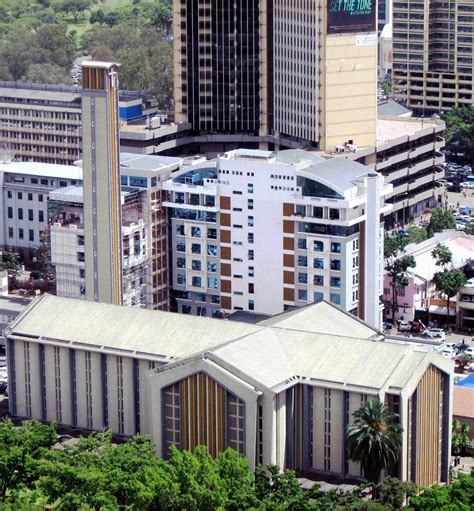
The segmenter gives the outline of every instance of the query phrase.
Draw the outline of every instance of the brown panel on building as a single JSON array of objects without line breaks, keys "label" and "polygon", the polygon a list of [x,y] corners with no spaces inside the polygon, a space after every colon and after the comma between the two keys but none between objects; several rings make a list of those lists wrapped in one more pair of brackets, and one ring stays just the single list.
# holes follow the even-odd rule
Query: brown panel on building
[{"label": "brown panel on building", "polygon": [[220,250],[220,258],[223,260],[230,260],[231,258],[231,247],[222,247],[221,245]]},{"label": "brown panel on building", "polygon": [[416,456],[416,464],[415,483],[420,487],[427,487],[441,480],[441,476],[439,468],[441,464],[439,444],[442,440],[440,437],[442,418],[440,402],[441,380],[441,372],[430,364],[417,387],[416,400],[416,444],[415,448]]},{"label": "brown panel on building", "polygon": [[290,203],[283,203],[283,216],[292,216],[294,213],[294,205]]},{"label": "brown panel on building", "polygon": [[284,284],[294,284],[294,272],[288,271],[284,271],[283,274],[283,280]]},{"label": "brown panel on building", "polygon": [[284,237],[283,240],[283,246],[284,250],[294,250],[294,238]]},{"label": "brown panel on building", "polygon": [[220,209],[223,210],[230,210],[231,206],[231,201],[230,197],[222,196],[220,196]]},{"label": "brown panel on building", "polygon": [[221,213],[220,216],[220,222],[221,226],[225,226],[230,227],[231,220],[231,215],[227,213]]},{"label": "brown panel on building", "polygon": [[360,319],[365,320],[365,259],[366,255],[365,252],[366,230],[366,225],[365,221],[360,223],[359,242],[359,296],[358,315]]},{"label": "brown panel on building", "polygon": [[294,302],[294,289],[292,288],[285,288],[287,287],[283,288],[283,297],[284,301],[287,301]]},{"label": "brown panel on building", "polygon": [[181,418],[182,416],[181,425],[181,443],[182,449],[189,450],[189,444],[188,423],[189,419],[188,406],[188,380],[186,379],[181,382],[180,386],[181,408]]},{"label": "brown panel on building", "polygon": [[294,233],[294,222],[290,220],[283,220],[283,232],[286,233]]},{"label": "brown panel on building", "polygon": [[286,267],[294,268],[294,255],[283,254],[283,266]]},{"label": "brown panel on building", "polygon": [[225,447],[225,407],[226,395],[224,388],[218,385],[218,389],[217,394],[218,394],[217,407],[217,417],[218,427],[217,444],[217,448],[218,452],[224,451]]},{"label": "brown panel on building", "polygon": [[221,292],[227,293],[231,293],[231,280],[227,280],[221,279]]},{"label": "brown panel on building", "polygon": [[231,243],[231,231],[229,230],[220,229],[220,241],[223,243]]},{"label": "brown panel on building", "polygon": [[230,277],[231,275],[231,264],[227,263],[221,263],[221,276]]},{"label": "brown panel on building", "polygon": [[[215,407],[216,399],[215,395],[216,391],[216,384],[212,379],[208,378],[208,393],[209,413],[209,417],[215,417]],[[209,439],[208,448],[210,453],[213,457],[217,456],[216,441],[215,421],[210,421],[209,428]]]},{"label": "brown panel on building", "polygon": [[231,310],[232,308],[232,302],[231,297],[223,296],[221,296],[221,308],[225,310]]}]

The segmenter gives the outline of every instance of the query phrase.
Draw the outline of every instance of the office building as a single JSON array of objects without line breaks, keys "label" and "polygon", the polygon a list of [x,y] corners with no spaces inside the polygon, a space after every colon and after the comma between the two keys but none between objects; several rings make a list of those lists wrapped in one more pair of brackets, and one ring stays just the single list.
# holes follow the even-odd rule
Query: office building
[{"label": "office building", "polygon": [[[82,156],[82,137],[81,88],[77,86],[64,86],[0,81],[0,160],[5,159],[7,155],[10,160],[71,165]],[[190,143],[189,132],[190,125],[183,123],[178,126],[171,122],[166,115],[158,115],[157,110],[139,93],[131,91],[119,91],[120,142],[122,151],[147,155],[174,152],[176,148]]]},{"label": "office building", "polygon": [[167,457],[171,445],[190,450],[199,444],[207,445],[213,457],[229,446],[247,458],[252,469],[259,463],[274,463],[283,469],[316,470],[323,477],[361,477],[360,465],[348,459],[345,429],[353,422],[353,414],[367,399],[379,399],[399,415],[402,437],[399,462],[386,473],[421,486],[448,481],[450,460],[453,362],[420,346],[385,342],[381,333],[325,301],[254,324],[149,311],[45,295],[33,303],[6,332],[10,413],[17,418],[33,418],[87,430],[102,431],[106,428],[118,435],[150,434],[160,456]]},{"label": "office building", "polygon": [[472,0],[441,1],[437,0],[422,0],[415,2],[404,0],[396,0],[393,7],[393,94],[395,99],[402,101],[417,114],[428,116],[445,112],[452,108],[473,105],[473,101],[474,15]]},{"label": "office building", "polygon": [[377,27],[378,35],[380,36],[385,26],[391,22],[392,18],[393,0],[377,0]]},{"label": "office building", "polygon": [[177,122],[189,122],[192,126],[196,141],[210,154],[240,147],[270,149],[311,146],[323,149],[348,141],[361,145],[374,145],[376,125],[376,87],[377,73],[376,4],[372,1],[348,14],[340,3],[336,5],[315,0],[274,1],[252,0],[245,3],[225,2],[218,4],[207,3],[203,5],[182,0],[175,0],[173,4],[175,115]]},{"label": "office building", "polygon": [[[181,160],[177,158],[156,156],[152,157],[120,153],[120,171],[121,193],[120,199],[121,215],[122,267],[122,296],[123,304],[128,306],[167,310],[169,306],[168,263],[168,223],[167,211],[162,206],[162,184],[179,166]],[[81,181],[80,185],[59,189],[50,193],[48,204],[49,218],[49,231],[51,243],[51,258],[56,271],[56,287],[58,296],[74,298],[86,298],[86,274],[84,208],[83,186]]]},{"label": "office building", "polygon": [[268,151],[240,149],[228,152],[213,162],[208,161],[183,169],[162,186],[169,193],[163,205],[170,209],[171,246],[173,282],[179,312],[211,316],[221,312],[246,311],[274,315],[291,306],[302,306],[315,301],[328,300],[378,326],[381,312],[379,297],[382,293],[383,224],[379,219],[392,208],[384,205],[384,197],[391,191],[379,174],[360,164],[345,158],[324,159],[321,155],[300,150],[289,150],[273,153]]},{"label": "office building", "polygon": [[50,192],[57,189],[72,186],[82,181],[82,171],[76,167],[32,162],[11,162],[7,163],[0,163],[0,210],[2,217],[0,232],[0,246],[8,246],[19,250],[28,261],[36,256],[36,251],[41,244],[43,233],[48,223],[47,199]]}]

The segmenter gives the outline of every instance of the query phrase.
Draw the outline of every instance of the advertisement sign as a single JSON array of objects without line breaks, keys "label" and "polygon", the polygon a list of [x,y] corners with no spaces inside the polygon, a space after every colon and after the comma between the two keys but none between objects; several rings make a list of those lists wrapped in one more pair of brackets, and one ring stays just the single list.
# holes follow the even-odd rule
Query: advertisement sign
[{"label": "advertisement sign", "polygon": [[328,0],[328,20],[327,33],[331,34],[371,32],[376,32],[376,0]]}]

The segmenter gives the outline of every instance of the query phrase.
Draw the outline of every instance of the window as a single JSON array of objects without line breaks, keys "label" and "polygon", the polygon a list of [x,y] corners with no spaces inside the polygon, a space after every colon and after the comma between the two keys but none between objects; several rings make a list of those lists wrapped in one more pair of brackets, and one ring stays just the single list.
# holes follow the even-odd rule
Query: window
[{"label": "window", "polygon": [[303,284],[307,284],[308,280],[308,276],[307,273],[298,273],[298,283]]},{"label": "window", "polygon": [[336,259],[331,259],[330,264],[330,266],[331,270],[338,271],[342,270],[341,269],[341,261]]},{"label": "window", "polygon": [[316,218],[323,218],[323,216],[324,208],[322,207],[317,206],[313,207],[313,217]]},{"label": "window", "polygon": [[180,268],[185,268],[186,266],[186,259],[182,257],[178,257],[177,260],[177,267]]},{"label": "window", "polygon": [[9,238],[13,238],[14,234],[14,230],[13,227],[9,227],[8,230],[8,234]]},{"label": "window", "polygon": [[197,271],[201,271],[201,261],[197,260],[192,260],[192,270]]},{"label": "window", "polygon": [[9,191],[7,191],[7,196],[8,198],[12,198],[12,193],[9,189]]},{"label": "window", "polygon": [[298,266],[303,267],[307,267],[307,256],[302,256],[301,254],[298,258],[297,262]]},{"label": "window", "polygon": [[359,301],[358,300],[358,290],[354,290],[352,294],[352,298],[353,302]]},{"label": "window", "polygon": [[314,302],[318,302],[324,300],[324,293],[320,292],[314,292]]},{"label": "window", "polygon": [[85,270],[84,268],[80,268],[79,271],[79,277],[81,278],[85,278]]},{"label": "window", "polygon": [[305,301],[307,301],[307,290],[301,289],[299,289],[298,292],[298,300]]},{"label": "window", "polygon": [[29,230],[29,241],[34,241],[34,230],[30,229]]},{"label": "window", "polygon": [[249,216],[248,219],[248,226],[253,227],[254,225],[254,218],[253,216]]},{"label": "window", "polygon": [[22,192],[18,192],[17,195],[18,199],[21,200],[22,200]]},{"label": "window", "polygon": [[48,180],[46,179],[41,179],[40,181],[41,185],[43,185],[47,186],[48,184]]},{"label": "window", "polygon": [[359,258],[360,257],[356,256],[354,257],[353,258],[353,269],[357,268],[359,265]]},{"label": "window", "polygon": [[191,249],[192,253],[195,254],[201,254],[201,245],[199,244],[193,243]]},{"label": "window", "polygon": [[11,219],[13,218],[13,209],[12,207],[8,207],[7,214],[8,218]]},{"label": "window", "polygon": [[331,244],[331,252],[336,253],[341,253],[341,243],[333,242]]},{"label": "window", "polygon": [[249,283],[248,286],[248,291],[250,294],[254,294],[254,283]]},{"label": "window", "polygon": [[217,246],[213,245],[208,245],[207,250],[207,254],[210,256],[217,256]]},{"label": "window", "polygon": [[180,285],[185,285],[186,283],[186,275],[181,273],[178,273],[177,276],[177,284]]},{"label": "window", "polygon": [[314,241],[313,251],[323,251],[324,249],[324,243],[321,241]]},{"label": "window", "polygon": [[43,194],[39,194],[38,197],[39,202],[43,202]]},{"label": "window", "polygon": [[248,243],[253,244],[254,242],[254,233],[248,233]]},{"label": "window", "polygon": [[32,193],[28,193],[28,200],[31,201],[33,200],[33,195]]},{"label": "window", "polygon": [[207,238],[210,239],[217,239],[217,230],[213,228],[208,228],[207,233]]},{"label": "window", "polygon": [[321,258],[314,258],[313,263],[313,267],[317,269],[324,269],[324,260]]},{"label": "window", "polygon": [[307,249],[307,240],[304,238],[298,238],[298,249],[305,250]]},{"label": "window", "polygon": [[331,208],[329,210],[329,218],[332,220],[338,220],[340,217],[340,213],[339,209],[335,209]]},{"label": "window", "polygon": [[306,214],[306,206],[304,205],[296,205],[296,209],[295,211],[296,215],[303,216],[307,215]]},{"label": "window", "polygon": [[210,289],[217,289],[218,287],[218,279],[215,277],[208,277],[208,286],[206,286]]},{"label": "window", "polygon": [[248,199],[248,208],[249,210],[253,210],[254,208],[254,203],[253,199]]},{"label": "window", "polygon": [[202,302],[206,302],[206,294],[204,293],[196,293],[196,301]]},{"label": "window", "polygon": [[176,250],[179,252],[185,252],[185,241],[178,241],[176,246]]},{"label": "window", "polygon": [[190,314],[192,309],[190,305],[184,304],[182,306],[182,313],[185,314]]},{"label": "window", "polygon": [[353,250],[358,250],[359,248],[359,239],[354,239],[353,242]]},{"label": "window", "polygon": [[253,193],[254,191],[254,185],[252,183],[248,183],[248,193]]},{"label": "window", "polygon": [[84,235],[78,235],[77,238],[77,242],[79,246],[84,246],[85,242]]},{"label": "window", "polygon": [[22,220],[23,218],[23,210],[22,208],[18,208],[18,219]]},{"label": "window", "polygon": [[320,275],[314,275],[313,280],[314,285],[319,286],[323,286],[324,284],[324,277]]},{"label": "window", "polygon": [[176,233],[179,235],[185,235],[184,226],[183,224],[177,224],[176,227]]},{"label": "window", "polygon": [[[359,276],[357,272],[355,275],[354,273],[352,277],[353,285],[355,285],[359,283]],[[389,294],[390,292],[387,288],[387,290],[384,289],[384,294]]]},{"label": "window", "polygon": [[20,240],[24,239],[24,230],[21,228],[19,228],[19,239],[22,239]]},{"label": "window", "polygon": [[78,252],[77,254],[77,258],[79,262],[85,262],[85,256],[84,252]]},{"label": "window", "polygon": [[338,305],[342,304],[341,303],[341,299],[340,294],[336,293],[331,293],[330,296],[330,301],[335,304]]},{"label": "window", "polygon": [[218,265],[217,262],[208,262],[207,265],[207,271],[212,273],[216,273],[218,269]]},{"label": "window", "polygon": [[253,266],[249,266],[248,269],[248,276],[250,277],[254,277],[254,268]]},{"label": "window", "polygon": [[201,238],[201,228],[199,227],[192,226],[191,229],[191,235],[192,237]]},{"label": "window", "polygon": [[248,309],[253,311],[254,309],[255,311],[255,304],[254,300],[249,300],[248,303]]},{"label": "window", "polygon": [[341,286],[341,278],[339,277],[331,277],[330,280],[330,286],[333,287],[340,288]]},{"label": "window", "polygon": [[254,250],[248,250],[248,260],[254,260]]},{"label": "window", "polygon": [[219,295],[212,295],[211,298],[211,302],[212,304],[216,304],[219,305],[220,303],[220,299]]},{"label": "window", "polygon": [[67,187],[67,181],[60,180],[59,183],[59,187]]},{"label": "window", "polygon": [[32,209],[28,209],[28,219],[29,221],[33,221],[34,219],[34,213]]},{"label": "window", "polygon": [[232,193],[236,195],[242,195],[242,191],[235,190],[234,189]]},{"label": "window", "polygon": [[44,213],[41,209],[39,212],[38,210],[38,221],[40,222],[44,222]]}]

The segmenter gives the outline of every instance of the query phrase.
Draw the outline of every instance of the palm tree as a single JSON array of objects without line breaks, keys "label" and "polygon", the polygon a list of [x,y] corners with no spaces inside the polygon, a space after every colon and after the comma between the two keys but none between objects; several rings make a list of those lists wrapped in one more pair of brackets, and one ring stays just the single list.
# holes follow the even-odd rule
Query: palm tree
[{"label": "palm tree", "polygon": [[399,457],[402,440],[401,434],[402,429],[396,421],[399,416],[391,412],[385,404],[377,400],[369,400],[353,413],[354,423],[348,426],[346,433],[349,456],[352,461],[360,462],[366,478],[370,481],[375,483],[379,482],[381,470],[397,462]]}]

